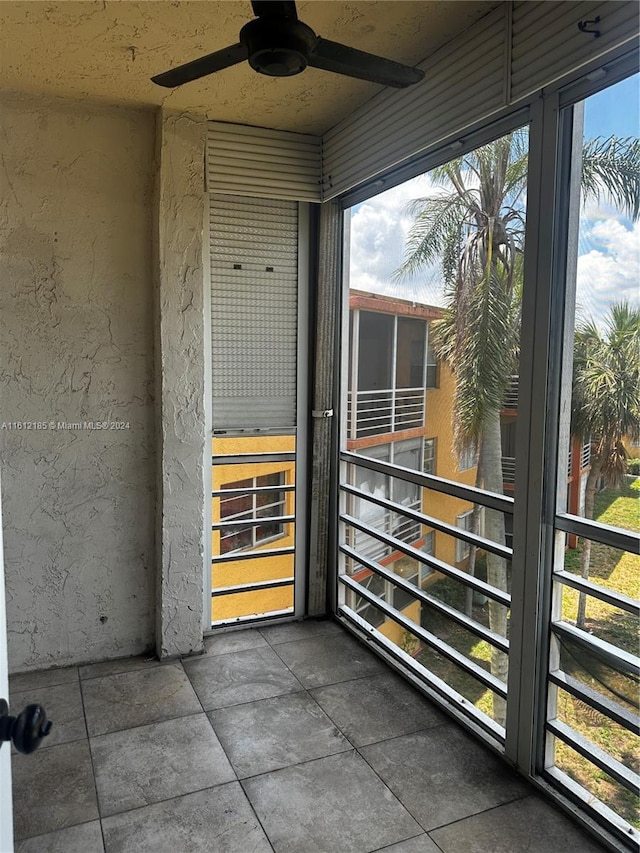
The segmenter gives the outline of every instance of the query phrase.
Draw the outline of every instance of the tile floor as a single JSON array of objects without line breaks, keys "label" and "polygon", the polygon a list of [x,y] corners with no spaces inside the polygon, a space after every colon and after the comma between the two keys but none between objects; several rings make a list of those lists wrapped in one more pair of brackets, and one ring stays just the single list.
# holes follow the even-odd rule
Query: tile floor
[{"label": "tile floor", "polygon": [[11,678],[11,704],[14,709],[35,700],[43,704],[55,725],[46,743],[32,756],[13,755],[16,853],[303,853],[507,853],[597,852],[602,849],[493,755],[459,728],[333,621],[295,623],[227,634],[207,639],[207,655],[166,663],[139,658],[16,676]]}]

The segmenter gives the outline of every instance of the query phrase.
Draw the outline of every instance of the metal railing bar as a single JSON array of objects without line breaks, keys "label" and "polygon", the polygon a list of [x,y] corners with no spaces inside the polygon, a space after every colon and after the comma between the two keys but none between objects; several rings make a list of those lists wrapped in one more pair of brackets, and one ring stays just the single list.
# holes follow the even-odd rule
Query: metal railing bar
[{"label": "metal railing bar", "polygon": [[375,561],[360,555],[348,545],[339,545],[340,551],[354,560],[426,604],[465,628],[476,636],[488,642],[508,654],[509,648],[509,641],[454,608],[435,598],[420,588],[381,565]]},{"label": "metal railing bar", "polygon": [[294,577],[243,584],[232,586],[211,588],[211,596],[214,597],[246,592],[262,590],[292,585],[294,581]]},{"label": "metal railing bar", "polygon": [[510,497],[482,490],[475,487],[462,485],[433,475],[429,475],[406,468],[377,460],[347,451],[340,451],[340,457],[342,461],[395,477],[418,485],[431,490],[439,492],[509,514],[513,514],[514,500]]},{"label": "metal railing bar", "polygon": [[627,596],[602,587],[590,581],[584,579],[564,570],[554,572],[553,579],[578,591],[583,592],[606,603],[626,611],[636,616],[640,617],[640,602]]},{"label": "metal railing bar", "polygon": [[270,437],[281,436],[289,438],[295,436],[297,432],[297,426],[293,425],[289,427],[258,426],[249,428],[245,427],[235,427],[216,429],[212,430],[211,437],[215,440],[219,440],[231,437],[247,437],[260,438],[267,434]]},{"label": "metal railing bar", "polygon": [[212,457],[212,465],[216,466],[223,465],[245,464],[252,462],[256,464],[265,463],[292,462],[296,461],[296,452],[284,452],[280,453],[274,452],[272,453],[249,453],[214,455]]},{"label": "metal railing bar", "polygon": [[640,735],[640,719],[638,715],[628,710],[561,670],[549,673],[549,681],[602,714],[636,735]]},{"label": "metal railing bar", "polygon": [[456,580],[507,607],[511,606],[511,599],[509,594],[495,588],[487,583],[434,557],[410,545],[380,531],[346,514],[341,514],[340,519],[350,526],[388,545],[394,550],[400,551],[435,570]]},{"label": "metal railing bar", "polygon": [[250,487],[231,489],[212,490],[212,497],[232,497],[237,495],[254,494],[265,492],[290,492],[295,491],[295,485],[273,485],[275,486]]},{"label": "metal railing bar", "polygon": [[346,575],[340,575],[339,581],[380,610],[411,633],[418,637],[425,643],[491,690],[505,699],[507,694],[506,685],[490,673],[479,666],[452,647],[430,632],[415,623],[396,609],[379,598]]},{"label": "metal railing bar", "polygon": [[551,626],[554,633],[575,643],[619,672],[624,672],[640,677],[640,658],[617,647],[593,635],[586,633],[567,623],[561,622],[553,622]]},{"label": "metal railing bar", "polygon": [[214,555],[211,560],[212,564],[217,564],[227,562],[232,562],[253,559],[259,559],[267,557],[282,556],[295,553],[295,546],[282,547],[284,548],[232,552],[221,555]]},{"label": "metal railing bar", "polygon": [[547,730],[560,739],[593,764],[602,770],[630,791],[637,793],[640,783],[640,777],[621,763],[566,724],[558,720],[553,720],[546,723]]},{"label": "metal railing bar", "polygon": [[498,544],[485,538],[449,524],[384,498],[375,496],[349,484],[340,484],[340,489],[348,493],[390,510],[398,514],[404,515],[424,525],[440,531],[504,558],[511,561],[513,554],[512,549]]},{"label": "metal railing bar", "polygon": [[614,548],[620,550],[625,550],[635,554],[640,554],[640,535],[631,531],[596,522],[569,514],[562,513],[556,515],[555,524],[556,528],[564,532],[575,534]]},{"label": "metal railing bar", "polygon": [[504,729],[497,723],[475,707],[472,703],[420,663],[397,646],[388,638],[359,616],[356,612],[346,605],[340,605],[337,616],[367,635],[367,640],[377,645],[393,658],[410,671],[412,681],[418,689],[423,687],[450,703],[456,709],[504,745]]},{"label": "metal railing bar", "polygon": [[287,515],[285,516],[275,516],[253,517],[248,519],[232,520],[226,520],[214,523],[210,526],[212,530],[217,530],[229,527],[238,527],[238,528],[259,526],[263,524],[286,524],[295,522],[295,515]]},{"label": "metal railing bar", "polygon": [[226,625],[232,625],[269,619],[274,619],[283,616],[294,614],[294,607],[265,612],[236,617],[230,619],[212,620],[211,627]]}]

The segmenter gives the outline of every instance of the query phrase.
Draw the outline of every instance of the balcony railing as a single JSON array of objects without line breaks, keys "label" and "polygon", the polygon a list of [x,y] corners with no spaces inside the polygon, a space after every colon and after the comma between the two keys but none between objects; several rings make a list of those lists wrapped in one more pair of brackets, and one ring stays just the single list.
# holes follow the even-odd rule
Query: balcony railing
[{"label": "balcony railing", "polygon": [[507,457],[503,456],[502,461],[503,483],[509,485],[514,485],[515,481],[515,457]]},{"label": "balcony railing", "polygon": [[504,396],[503,409],[506,410],[517,410],[518,406],[518,397],[519,375],[514,375],[510,376],[508,386]]},{"label": "balcony railing", "polygon": [[[502,456],[502,462],[503,484],[513,486],[515,483],[515,457]],[[572,451],[570,448],[568,454],[567,477],[568,478],[572,477]],[[583,450],[583,454],[582,459],[584,459],[584,447]],[[582,467],[586,466],[581,461]],[[588,466],[588,457],[586,463]]]},{"label": "balcony railing", "polygon": [[[369,517],[365,516],[367,523],[377,530],[410,544],[416,542],[421,537],[421,525],[412,519],[383,510]],[[383,542],[358,530],[350,531],[351,544],[368,559],[381,559],[391,553],[392,549]],[[418,499],[407,505],[410,510],[420,510],[422,502]]]},{"label": "balcony railing", "polygon": [[353,403],[353,394],[349,391],[348,400],[349,437],[353,439],[423,427],[424,423],[425,401],[425,390],[421,386],[416,388],[384,389],[357,392],[355,410]]}]

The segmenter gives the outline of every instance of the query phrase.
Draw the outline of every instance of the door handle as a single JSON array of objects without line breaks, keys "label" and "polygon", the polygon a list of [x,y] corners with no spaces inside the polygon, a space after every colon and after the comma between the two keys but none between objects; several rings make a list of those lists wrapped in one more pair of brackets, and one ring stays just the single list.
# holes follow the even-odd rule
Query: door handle
[{"label": "door handle", "polygon": [[17,717],[10,716],[8,704],[5,699],[0,699],[0,748],[5,741],[12,741],[16,749],[23,754],[29,754],[35,751],[44,739],[50,732],[53,724],[47,718],[44,708],[37,704],[28,704]]}]

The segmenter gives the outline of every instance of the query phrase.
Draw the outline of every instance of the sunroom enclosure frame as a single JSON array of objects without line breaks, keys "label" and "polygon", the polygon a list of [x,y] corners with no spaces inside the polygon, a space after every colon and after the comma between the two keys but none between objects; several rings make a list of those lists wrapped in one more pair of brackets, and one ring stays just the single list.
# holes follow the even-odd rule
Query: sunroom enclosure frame
[{"label": "sunroom enclosure frame", "polygon": [[[575,282],[570,281],[571,253],[575,251],[580,176],[576,191],[576,145],[581,151],[581,100],[637,71],[637,57],[632,54],[609,66],[604,74],[592,71],[580,80],[545,92],[526,109],[517,111],[463,139],[458,146],[448,146],[379,182],[386,188],[450,160],[453,148],[456,157],[527,123],[530,140],[523,315],[530,319],[522,329],[515,481],[513,575],[510,665],[506,729],[503,748],[495,731],[460,712],[454,700],[425,683],[408,660],[353,613],[346,601],[346,591],[358,589],[344,574],[344,558],[350,555],[345,533],[347,510],[345,493],[336,498],[340,503],[338,616],[348,629],[372,642],[375,649],[435,700],[444,698],[449,711],[503,753],[505,758],[574,814],[612,849],[636,843],[639,835],[596,806],[584,812],[585,798],[569,790],[560,791],[552,783],[554,774],[547,770],[545,755],[547,663],[550,634],[554,526],[572,533],[594,533],[590,526],[565,514],[566,498],[557,470],[567,471],[567,448],[558,441],[561,405],[563,359],[567,357],[565,317],[569,317]],[[340,483],[348,483],[347,465],[361,464],[383,471],[384,465],[370,461],[357,463],[352,453],[340,453]],[[637,551],[639,538],[636,534],[607,534],[607,542]],[[347,447],[347,408],[344,389],[341,400],[342,449]],[[343,209],[368,197],[356,188],[342,199]],[[347,296],[342,293],[343,340],[348,341]],[[429,477],[402,471],[406,478],[428,488]],[[343,375],[347,375],[347,353],[342,351]],[[358,590],[363,599],[375,602],[375,596]],[[402,615],[385,609],[402,626]],[[471,489],[462,489],[460,494],[471,500]],[[401,590],[403,581],[392,580]]]}]

